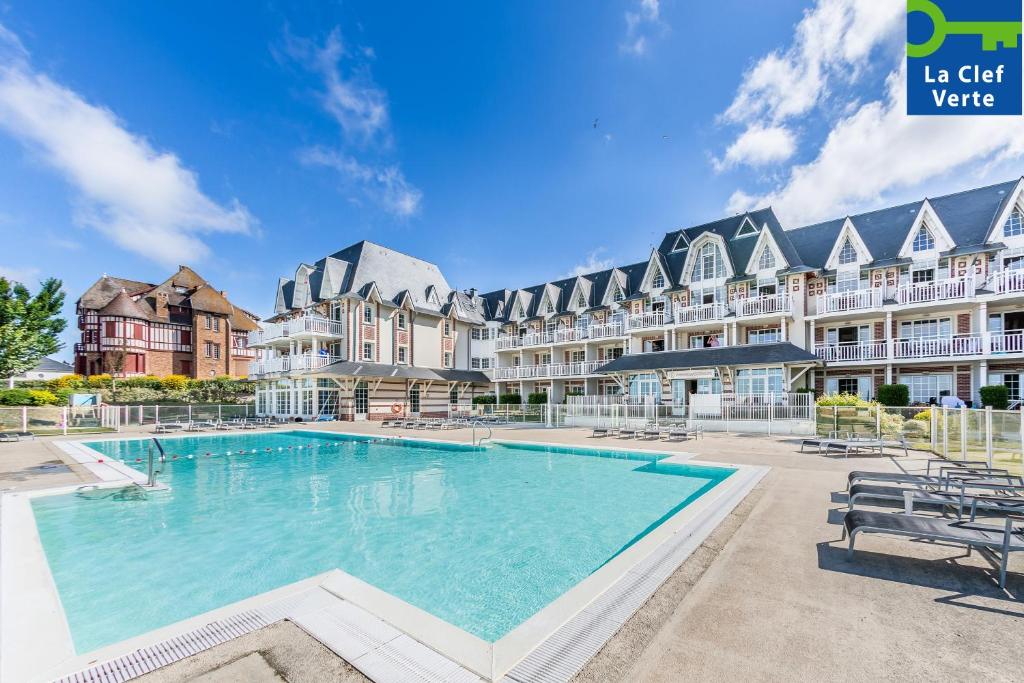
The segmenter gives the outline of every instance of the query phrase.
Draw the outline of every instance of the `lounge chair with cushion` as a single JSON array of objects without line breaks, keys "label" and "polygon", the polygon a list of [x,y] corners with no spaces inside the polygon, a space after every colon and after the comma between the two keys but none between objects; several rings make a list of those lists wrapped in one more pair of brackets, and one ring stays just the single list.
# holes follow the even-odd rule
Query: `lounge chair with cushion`
[{"label": "lounge chair with cushion", "polygon": [[622,439],[626,439],[635,438],[638,434],[637,430],[632,428],[625,427],[619,429],[618,438]]},{"label": "lounge chair with cushion", "polygon": [[998,483],[988,483],[976,484],[971,480],[954,480],[948,488],[932,489],[908,488],[868,484],[854,484],[849,491],[849,510],[853,510],[858,503],[876,506],[899,504],[903,506],[906,513],[913,513],[915,505],[944,508],[951,507],[956,508],[958,517],[962,517],[965,511],[977,504],[977,509],[988,511],[1012,511],[1018,507],[1024,506],[1024,486]]},{"label": "lounge chair with cushion", "polygon": [[657,425],[649,424],[641,431],[642,438],[646,440],[656,440],[660,438],[662,433],[660,428]]},{"label": "lounge chair with cushion", "polygon": [[157,423],[155,427],[155,433],[166,433],[174,431],[180,431],[185,429],[186,425],[179,423]]},{"label": "lounge chair with cushion", "polygon": [[1021,477],[1012,477],[1007,470],[998,468],[978,467],[964,467],[952,466],[939,469],[939,475],[926,474],[922,475],[903,472],[851,471],[848,475],[848,484],[847,489],[854,484],[867,481],[897,484],[908,484],[941,486],[952,479],[993,479],[1000,480],[1014,485]]},{"label": "lounge chair with cushion", "polygon": [[0,442],[15,442],[19,440],[17,434],[14,432],[0,432]]},{"label": "lounge chair with cushion", "polygon": [[603,427],[595,427],[592,433],[591,438],[601,438],[609,436],[609,428]]},{"label": "lounge chair with cushion", "polygon": [[999,587],[1005,588],[1009,553],[1024,551],[1024,506],[1020,506],[1019,512],[1008,512],[1001,525],[982,524],[973,520],[963,521],[901,513],[891,513],[856,510],[847,513],[844,522],[845,531],[849,534],[848,559],[853,559],[855,540],[860,533],[875,533],[901,536],[992,550],[1000,559]]}]

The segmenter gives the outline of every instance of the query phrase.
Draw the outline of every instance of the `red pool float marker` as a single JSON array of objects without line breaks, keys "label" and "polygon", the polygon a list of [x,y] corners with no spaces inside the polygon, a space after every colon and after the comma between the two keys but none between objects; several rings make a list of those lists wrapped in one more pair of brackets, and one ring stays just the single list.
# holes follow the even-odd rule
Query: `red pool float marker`
[{"label": "red pool float marker", "polygon": [[135,462],[141,462],[141,458],[137,458],[136,457]]},{"label": "red pool float marker", "polygon": [[103,463],[104,461],[104,459],[102,458],[98,458],[97,461],[99,463]]}]

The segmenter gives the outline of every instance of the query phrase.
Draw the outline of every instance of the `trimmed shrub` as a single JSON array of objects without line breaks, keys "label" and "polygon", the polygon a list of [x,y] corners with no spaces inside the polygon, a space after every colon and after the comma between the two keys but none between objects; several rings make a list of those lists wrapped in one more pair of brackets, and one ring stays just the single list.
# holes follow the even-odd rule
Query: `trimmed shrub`
[{"label": "trimmed shrub", "polygon": [[909,391],[909,387],[903,384],[883,384],[878,388],[877,395],[878,400],[882,405],[899,407],[909,405],[910,400]]},{"label": "trimmed shrub", "polygon": [[924,422],[931,422],[931,408],[928,408],[917,413],[911,418],[914,420]]},{"label": "trimmed shrub", "polygon": [[7,390],[0,391],[0,405],[15,406],[34,406],[59,405],[59,398],[47,390],[29,389],[16,388]]},{"label": "trimmed shrub", "polygon": [[1009,403],[1009,393],[1008,388],[1004,385],[990,385],[981,387],[979,391],[983,406],[990,406],[996,410],[1007,410]]},{"label": "trimmed shrub", "polygon": [[548,403],[548,394],[544,392],[535,392],[528,395],[527,401],[529,405],[543,405]]},{"label": "trimmed shrub", "polygon": [[101,388],[110,387],[112,383],[112,375],[104,373],[103,374],[92,375],[88,377],[87,382],[88,386],[92,388]]},{"label": "trimmed shrub", "polygon": [[167,393],[161,390],[153,389],[141,386],[132,386],[123,388],[119,385],[116,391],[108,389],[104,389],[100,391],[102,398],[105,403],[116,404],[149,404],[161,402],[167,400]]},{"label": "trimmed shrub", "polygon": [[522,398],[520,394],[516,393],[505,393],[500,395],[500,400],[498,401],[502,404],[522,404]]},{"label": "trimmed shrub", "polygon": [[55,394],[63,390],[70,389],[78,389],[83,388],[88,385],[85,380],[81,375],[73,374],[69,374],[47,381],[47,388]]},{"label": "trimmed shrub", "polygon": [[162,388],[169,391],[184,391],[188,389],[190,380],[187,376],[181,375],[176,375],[172,374],[164,377],[160,380]]},{"label": "trimmed shrub", "polygon": [[472,405],[492,405],[496,403],[497,397],[491,393],[486,395],[476,396],[472,399]]},{"label": "trimmed shrub", "polygon": [[845,393],[837,393],[835,394],[827,394],[820,397],[815,401],[817,406],[865,407],[869,406],[872,404],[855,394]]}]

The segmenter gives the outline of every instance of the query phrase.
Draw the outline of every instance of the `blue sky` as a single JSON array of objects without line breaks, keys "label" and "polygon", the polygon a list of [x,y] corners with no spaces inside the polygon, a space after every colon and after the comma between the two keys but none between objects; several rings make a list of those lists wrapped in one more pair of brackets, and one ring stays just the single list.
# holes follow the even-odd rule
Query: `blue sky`
[{"label": "blue sky", "polygon": [[489,289],[531,285],[584,268],[642,261],[665,232],[761,204],[773,204],[790,227],[862,209],[1017,176],[1024,134],[1018,119],[927,120],[903,115],[903,0],[739,1],[634,0],[603,3],[264,3],[240,12],[238,3],[61,3],[38,0],[0,7],[0,272],[32,283],[50,274],[63,278],[72,301],[102,273],[159,282],[179,263],[189,263],[241,306],[268,315],[278,277],[360,239],[369,239],[438,263],[453,286]]}]

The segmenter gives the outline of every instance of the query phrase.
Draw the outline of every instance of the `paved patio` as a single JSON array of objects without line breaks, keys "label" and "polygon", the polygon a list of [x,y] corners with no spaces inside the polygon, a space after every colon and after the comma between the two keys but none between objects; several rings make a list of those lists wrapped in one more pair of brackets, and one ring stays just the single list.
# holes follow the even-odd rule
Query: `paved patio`
[{"label": "paved patio", "polygon": [[[772,466],[768,476],[577,676],[582,681],[777,680],[903,680],[977,678],[993,681],[1024,680],[1024,659],[1020,654],[1024,606],[1023,557],[1012,557],[1007,591],[998,590],[994,567],[978,552],[967,558],[962,549],[875,536],[860,538],[854,562],[847,562],[840,538],[846,473],[852,469],[923,470],[923,458],[837,457],[799,452],[798,438],[710,434],[703,440],[676,443],[591,439],[585,430],[499,429],[494,438],[597,446],[602,445],[688,452],[703,460]],[[25,445],[0,444],[0,487],[48,486],[67,483],[66,477],[87,482],[88,473],[72,470],[46,474],[33,469],[61,456],[43,440]],[[318,429],[367,433],[380,433],[470,441],[470,430],[430,432],[383,429],[373,423],[318,425]],[[195,657],[192,672],[206,671],[248,654],[236,644],[229,657],[219,653],[228,643]],[[306,669],[287,680],[322,680],[331,674],[313,675]]]}]

